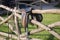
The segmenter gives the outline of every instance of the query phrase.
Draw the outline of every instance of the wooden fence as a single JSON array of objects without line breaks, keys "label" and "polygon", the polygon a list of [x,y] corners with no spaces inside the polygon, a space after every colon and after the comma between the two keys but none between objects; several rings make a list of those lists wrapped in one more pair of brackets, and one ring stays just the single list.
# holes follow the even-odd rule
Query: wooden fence
[{"label": "wooden fence", "polygon": [[[21,10],[16,10],[16,7],[13,8],[15,9],[12,9],[6,6],[2,5],[0,5],[0,8],[2,8],[12,12],[11,16],[10,14],[5,20],[4,18],[0,16],[0,20],[2,20],[0,23],[1,26],[3,23],[7,23],[5,24],[8,25],[8,22],[6,22],[12,18],[10,17],[13,17],[14,15],[15,20],[14,18],[15,21],[16,30],[13,30],[13,26],[9,23],[9,27],[16,35],[12,34],[12,38],[20,40],[17,38],[20,38],[22,40],[26,40],[26,33],[20,34],[18,29],[18,25],[16,23],[17,23],[17,19],[16,21],[17,17],[21,19],[21,15],[18,13],[21,13]],[[31,24],[32,23],[39,26],[39,28],[37,29],[35,29],[31,31],[30,30],[30,34],[32,34],[40,32],[46,30],[47,31],[60,40],[60,35],[50,28],[52,28],[56,26],[60,26],[60,21],[58,22],[53,23],[48,25],[45,25],[35,20],[31,20]],[[47,10],[32,10],[32,14],[33,12],[34,14],[37,13],[44,13],[48,12],[55,13],[59,13],[60,15],[60,9],[56,9],[52,10],[51,9]],[[8,33],[0,32],[0,36],[1,35],[8,37]],[[40,39],[32,38],[29,40],[42,40]],[[11,38],[11,34],[9,34],[10,39]],[[19,36],[16,36],[17,34]],[[36,13],[36,11],[37,11],[37,12]]]}]

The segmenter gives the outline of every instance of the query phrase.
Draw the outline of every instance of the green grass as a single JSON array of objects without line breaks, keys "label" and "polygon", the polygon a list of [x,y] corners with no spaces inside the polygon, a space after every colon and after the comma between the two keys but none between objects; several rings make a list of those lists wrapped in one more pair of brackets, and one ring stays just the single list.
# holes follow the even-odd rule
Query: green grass
[{"label": "green grass", "polygon": [[[43,19],[42,23],[46,25],[59,21],[60,21],[60,15],[58,14],[43,14]],[[41,31],[43,32],[36,33],[32,35],[29,36],[32,38],[38,38],[44,40],[59,40],[56,38],[47,31]],[[3,25],[0,27],[0,31],[8,32],[8,28],[7,25],[3,24],[5,25]],[[60,27],[58,26],[56,27],[54,27],[53,30],[55,30],[59,35],[60,33]],[[36,25],[32,26],[34,25],[29,24],[29,30],[36,29]],[[24,33],[23,27],[22,30]],[[10,32],[11,32],[11,31],[10,30]]]},{"label": "green grass", "polygon": [[[43,19],[42,23],[46,25],[59,21],[60,21],[60,15],[58,14],[43,14]],[[56,38],[47,31],[43,31],[32,35],[31,36],[31,37],[38,38],[40,38],[44,40],[59,40]],[[58,27],[53,28],[53,30],[54,30],[58,33],[60,34],[60,28],[59,30],[60,27],[56,26]]]}]

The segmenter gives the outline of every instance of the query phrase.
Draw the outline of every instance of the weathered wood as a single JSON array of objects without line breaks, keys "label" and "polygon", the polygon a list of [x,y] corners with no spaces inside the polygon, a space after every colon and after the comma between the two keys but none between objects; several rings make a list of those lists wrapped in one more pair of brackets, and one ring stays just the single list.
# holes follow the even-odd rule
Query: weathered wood
[{"label": "weathered wood", "polygon": [[[51,27],[60,26],[60,21],[53,23],[48,25],[48,27]],[[14,15],[16,16],[20,19],[21,19],[21,15],[19,14]]]},{"label": "weathered wood", "polygon": [[[38,13],[38,14],[41,13],[39,14],[44,13],[56,13],[60,14],[60,9],[48,9],[46,10],[32,10],[32,13],[35,13],[33,14]],[[15,10],[13,9],[3,5],[0,5],[0,8],[3,8],[9,11],[13,12]],[[21,13],[21,11],[20,10],[16,10],[16,12]]]},{"label": "weathered wood", "polygon": [[[1,32],[0,31],[0,35],[8,37],[8,34],[7,33]],[[11,35],[12,35],[12,38],[17,39],[17,36],[16,36],[12,34],[11,34],[9,34],[10,39],[11,37]]]},{"label": "weathered wood", "polygon": [[0,40],[6,40],[4,37],[0,36]]},{"label": "weathered wood", "polygon": [[58,22],[56,22],[48,25],[48,27],[51,27],[60,26],[60,21]]},{"label": "weathered wood", "polygon": [[[34,31],[33,30],[30,32],[30,34],[36,33],[37,32],[44,30],[40,28],[39,29],[36,29]],[[50,27],[51,26],[51,27],[54,27],[54,25],[56,26],[57,25],[58,26],[60,24],[60,22],[56,22],[56,23],[50,24],[47,26]],[[25,34],[23,36],[24,36]],[[50,26],[49,25],[50,25]],[[52,25],[52,26],[51,25]]]},{"label": "weathered wood", "polygon": [[[31,32],[30,30],[30,34],[32,34],[40,32],[44,30],[44,29],[39,26],[40,28],[32,30]],[[48,25],[46,26],[53,28],[51,27],[60,26],[60,22],[56,22]],[[23,34],[20,36],[24,37],[27,35]],[[21,15],[17,14],[19,15],[17,17]],[[20,18],[22,17],[18,17]]]},{"label": "weathered wood", "polygon": [[[3,5],[0,5],[0,8],[2,8],[12,12],[15,10],[13,9]],[[19,10],[16,10],[16,12],[21,13]]]},{"label": "weathered wood", "polygon": [[6,6],[2,5],[0,5],[0,9],[1,8],[5,9],[9,11],[13,11],[14,10]]},{"label": "weathered wood", "polygon": [[[13,26],[10,24],[9,23],[9,28],[15,33],[17,34],[16,30],[13,30]],[[4,21],[4,20],[0,15],[0,20]],[[8,25],[8,23],[5,24]]]},{"label": "weathered wood", "polygon": [[[50,24],[51,25],[46,26],[34,20],[32,20],[31,22],[39,26],[39,27],[41,27],[42,29],[39,28],[39,29],[36,29],[34,32],[32,31],[29,33],[32,34],[40,31],[44,29],[50,32],[53,35],[59,39],[60,39],[60,35],[53,31],[53,30],[50,29],[49,27],[53,27],[57,25],[57,26],[60,26],[59,24],[60,24],[60,22],[57,22],[58,23]],[[59,13],[60,14],[60,9],[48,9],[48,10],[34,10],[32,11],[33,13],[47,13],[50,12],[50,13]],[[9,9],[9,8],[3,6],[3,7],[0,5],[0,7],[4,8],[3,8],[13,12],[14,11],[14,13],[17,12],[19,13],[20,12],[14,9]],[[1,22],[0,25],[6,22],[13,16],[11,15],[8,18]],[[20,18],[18,15],[20,14],[18,14],[17,15],[15,14],[15,16],[19,17]],[[25,34],[23,36],[27,36]],[[38,30],[40,30],[38,31]],[[19,36],[21,36],[19,35]],[[5,35],[6,36],[6,35]],[[20,37],[19,38],[20,38]]]},{"label": "weathered wood", "polygon": [[21,15],[16,13],[15,16],[16,16],[20,19],[23,17]]},{"label": "weathered wood", "polygon": [[19,29],[17,17],[15,16],[17,13],[16,12],[16,7],[14,8],[15,10],[13,13],[15,14],[14,16],[15,24],[16,28],[18,35],[17,33],[18,37],[17,40],[20,40],[20,30]]},{"label": "weathered wood", "polygon": [[[39,28],[34,30],[30,31],[30,34],[32,34],[43,31],[44,29],[39,26]],[[58,22],[57,22],[47,25],[47,26],[51,28],[56,26],[60,26],[60,21]]]},{"label": "weathered wood", "polygon": [[[30,31],[30,34],[32,34],[43,31],[44,29],[39,26],[40,28]],[[56,26],[60,26],[60,21],[58,22],[57,22],[47,25],[47,26],[51,28]]]},{"label": "weathered wood", "polygon": [[[0,35],[8,37],[8,33],[0,32]],[[17,36],[12,34],[11,33],[10,35],[9,33],[9,38],[11,38],[11,34],[12,35],[12,38],[17,39]],[[42,40],[40,39],[32,38],[29,40]],[[21,40],[26,40],[26,37],[22,38],[24,37],[20,37]]]},{"label": "weathered wood", "polygon": [[8,15],[8,19],[7,17],[4,21],[0,22],[0,26],[1,25],[9,20],[13,15],[12,13],[9,17]]},{"label": "weathered wood", "polygon": [[32,13],[35,13],[33,14],[38,13],[38,14],[45,13],[55,13],[53,14],[57,13],[60,14],[60,9],[47,9],[45,10],[32,10]]},{"label": "weathered wood", "polygon": [[[9,38],[11,38],[11,35],[12,35],[12,38],[17,39],[18,37],[16,35],[10,34],[9,33]],[[8,37],[8,33],[0,32],[0,35]],[[22,37],[19,39],[25,39],[27,38],[22,38]]]},{"label": "weathered wood", "polygon": [[[58,26],[59,22],[57,22],[57,24],[56,23],[50,24],[49,28],[51,26],[51,27],[55,27],[53,26],[54,24],[55,26],[57,25]],[[38,29],[38,30],[37,29],[33,32],[33,30],[30,32],[31,35],[32,33],[39,32],[41,29]],[[19,17],[20,15],[18,14],[17,17],[21,18],[21,17]],[[43,30],[43,29],[42,29]],[[39,31],[38,30],[39,30]]]},{"label": "weathered wood", "polygon": [[54,36],[60,40],[60,35],[56,33],[56,32],[52,30],[48,27],[44,25],[37,21],[34,20],[30,21],[34,24],[35,24],[39,26],[43,29],[47,30],[49,32]]}]

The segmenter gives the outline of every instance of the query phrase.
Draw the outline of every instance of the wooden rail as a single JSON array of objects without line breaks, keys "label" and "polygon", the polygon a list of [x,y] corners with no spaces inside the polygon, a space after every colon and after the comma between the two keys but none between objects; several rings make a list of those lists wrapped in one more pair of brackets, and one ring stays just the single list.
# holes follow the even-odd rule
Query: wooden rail
[{"label": "wooden rail", "polygon": [[[60,14],[60,9],[50,9],[44,10],[40,10],[36,9],[38,10],[32,10],[32,13],[36,14],[34,13],[40,13],[38,14],[43,13],[56,13]],[[13,12],[15,10],[13,9],[3,5],[0,5],[0,8],[3,8],[9,11]],[[21,10],[16,10],[16,12],[21,13]]]},{"label": "wooden rail", "polygon": [[[18,24],[16,24],[17,23],[17,20],[16,19],[18,17],[18,18],[21,18],[21,15],[17,13],[21,13],[22,11],[21,10],[12,9],[8,7],[3,5],[0,5],[0,8],[3,8],[9,11],[11,11],[13,13],[10,16],[8,16],[8,18],[5,19],[5,20],[2,17],[0,17],[0,20],[2,20],[2,22],[0,22],[0,25],[2,25],[4,23],[8,24],[7,21],[11,19],[12,16],[15,16],[15,25],[16,25],[16,28],[17,28],[16,31],[13,30],[13,26],[11,24],[9,24],[9,27],[12,31],[18,35],[18,37],[15,35],[12,34],[13,38],[17,39],[18,38],[22,39],[22,40],[26,40],[26,33],[23,34],[19,34],[19,30],[18,30]],[[31,23],[35,24],[39,26],[39,28],[38,29],[34,29],[34,30],[30,31],[30,34],[33,34],[38,32],[41,32],[41,31],[45,30],[52,34],[54,36],[60,40],[60,35],[54,31],[54,30],[50,29],[56,26],[60,26],[60,21],[58,22],[53,23],[46,26],[46,25],[43,24],[35,20],[31,20]],[[57,13],[60,14],[60,9],[48,9],[48,10],[32,10],[32,13],[36,14],[35,13],[41,14],[40,13],[47,13],[50,12],[50,13]],[[7,36],[8,37],[8,34],[7,33],[0,32],[0,35]],[[36,40],[35,38],[29,40]],[[10,36],[9,36],[11,38],[11,34],[9,34]],[[37,40],[39,40],[38,38]],[[21,36],[19,37],[19,36]]]},{"label": "wooden rail", "polygon": [[55,13],[60,14],[60,9],[48,9],[46,10],[32,10],[32,13],[36,14],[37,12],[37,14],[46,13],[50,13],[57,14]]},{"label": "wooden rail", "polygon": [[47,26],[43,24],[42,24],[39,22],[34,20],[30,21],[34,24],[35,24],[41,27],[41,28],[46,30],[54,36],[60,40],[60,35],[51,29]]}]

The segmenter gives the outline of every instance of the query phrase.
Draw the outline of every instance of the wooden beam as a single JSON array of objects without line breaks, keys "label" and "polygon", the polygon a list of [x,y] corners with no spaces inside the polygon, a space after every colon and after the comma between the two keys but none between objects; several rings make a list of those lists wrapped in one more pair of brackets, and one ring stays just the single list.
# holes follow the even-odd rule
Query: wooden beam
[{"label": "wooden beam", "polygon": [[[30,34],[32,34],[40,32],[44,30],[45,29],[42,29],[39,25],[40,28],[32,30],[31,32],[30,30]],[[60,21],[58,22],[57,22],[47,25],[48,27],[52,27],[51,28],[56,26],[60,26]],[[24,37],[27,35],[23,34],[20,36]],[[22,18],[18,16],[20,16],[19,13],[17,17],[20,18]],[[31,20],[31,22],[32,22],[32,21]],[[34,23],[33,22],[33,24],[34,24]]]},{"label": "wooden beam", "polygon": [[36,9],[38,10],[32,10],[32,13],[37,14],[35,13],[39,14],[44,13],[49,13],[47,14],[51,13],[55,13],[53,14],[57,13],[60,14],[60,9],[52,9],[40,10]]},{"label": "wooden beam", "polygon": [[12,13],[9,17],[8,15],[8,19],[7,17],[4,21],[0,22],[0,26],[1,25],[9,20],[13,15]]},{"label": "wooden beam", "polygon": [[[8,33],[0,32],[0,35],[7,37],[8,37]],[[9,38],[11,38],[11,34],[12,35],[12,38],[17,39],[17,36],[12,34],[11,33],[10,35],[9,33]],[[40,40],[42,39],[32,38],[29,40]],[[21,40],[26,40],[26,37],[22,38],[24,37],[20,37]]]},{"label": "wooden beam", "polygon": [[[44,29],[39,26],[40,28],[32,30],[31,32],[30,30],[30,34],[38,33],[39,32],[44,31]],[[49,24],[48,27],[52,27],[51,28],[57,26],[54,24],[58,23],[57,24],[60,22],[54,22],[56,23]],[[23,34],[22,33],[21,37],[25,37],[27,35]],[[59,26],[60,26],[60,25],[56,25]],[[55,25],[56,26],[54,26],[54,25]]]},{"label": "wooden beam", "polygon": [[[6,6],[0,4],[0,8],[2,8],[12,12],[15,11],[15,10]],[[16,10],[16,12],[21,13],[20,10]]]},{"label": "wooden beam", "polygon": [[[51,27],[60,26],[60,21],[53,23],[46,26]],[[16,16],[20,19],[21,19],[21,15],[19,14],[14,15]]]},{"label": "wooden beam", "polygon": [[15,9],[14,13],[13,11],[14,15],[14,18],[16,29],[18,37],[17,40],[21,40],[20,37],[20,32],[18,24],[18,19],[15,15],[18,14],[16,12],[16,7],[13,9]]},{"label": "wooden beam", "polygon": [[[56,13],[60,14],[60,9],[52,9],[40,10],[36,9],[38,10],[32,10],[32,13],[36,14],[37,12],[38,14],[45,13]],[[0,5],[0,8],[3,8],[9,11],[13,12],[15,10],[13,9],[3,5]],[[21,13],[21,11],[20,10],[16,10],[16,12]]]},{"label": "wooden beam", "polygon": [[60,21],[53,23],[48,25],[48,27],[53,28],[51,27],[60,26]]},{"label": "wooden beam", "polygon": [[[51,27],[60,26],[60,21],[53,23],[46,26]],[[21,15],[19,14],[14,15],[16,16],[20,19],[21,19]]]},{"label": "wooden beam", "polygon": [[[16,34],[17,34],[16,30],[13,30],[13,26],[10,24],[9,23],[9,28]],[[4,21],[4,20],[0,15],[0,20]],[[5,24],[8,25],[8,23]]]},{"label": "wooden beam", "polygon": [[16,16],[20,19],[23,17],[19,14],[17,13],[14,15]]},{"label": "wooden beam", "polygon": [[[0,35],[8,37],[8,33],[0,32]],[[12,34],[9,34],[9,38],[11,38],[11,35],[12,35],[12,38],[17,39],[17,36],[16,36]]]},{"label": "wooden beam", "polygon": [[[37,29],[33,29],[35,30],[30,31],[30,34],[32,34],[43,31],[45,29],[42,29],[39,25],[39,28]],[[60,26],[60,21],[58,22],[57,22],[47,25],[48,27],[52,28],[56,26]]]},{"label": "wooden beam", "polygon": [[0,8],[1,8],[5,9],[9,11],[13,11],[14,10],[6,6],[0,4]]},{"label": "wooden beam", "polygon": [[[60,22],[56,22],[52,24],[47,25],[49,26],[47,27],[53,27],[57,25],[58,26],[60,26]],[[40,28],[39,29],[35,29],[33,32],[33,29],[30,33],[30,34],[34,34],[34,33],[44,30]],[[23,36],[24,36],[24,35],[23,34]]]},{"label": "wooden beam", "polygon": [[54,36],[60,40],[60,35],[54,31],[52,30],[47,26],[43,24],[42,24],[39,22],[35,20],[30,21],[34,24],[35,24],[41,27],[41,28],[46,30]]}]

